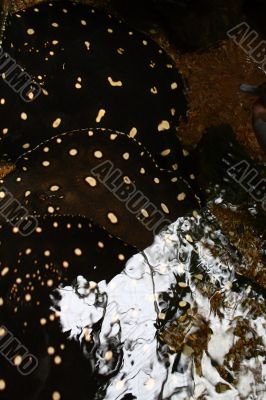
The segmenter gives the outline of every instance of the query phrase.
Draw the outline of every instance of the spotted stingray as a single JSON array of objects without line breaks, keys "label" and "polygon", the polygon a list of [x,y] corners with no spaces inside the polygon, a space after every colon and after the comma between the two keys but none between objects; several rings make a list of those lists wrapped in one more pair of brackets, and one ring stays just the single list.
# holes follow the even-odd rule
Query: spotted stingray
[{"label": "spotted stingray", "polygon": [[[98,10],[85,5],[60,1],[52,3],[45,3],[10,16],[7,21],[3,44],[3,48],[32,78],[35,83],[34,90],[27,86],[22,95],[29,97],[30,103],[21,100],[19,88],[24,82],[17,69],[7,73],[10,64],[5,62],[4,54],[0,58],[0,72],[5,73],[5,79],[17,89],[15,93],[4,80],[0,82],[0,130],[2,141],[0,148],[2,156],[14,160],[27,149],[31,149],[44,140],[64,132],[87,127],[105,127],[121,131],[143,143],[162,166],[187,172],[188,180],[193,168],[187,165],[187,152],[182,147],[177,137],[176,131],[180,118],[186,116],[186,100],[184,96],[182,78],[165,53],[152,40],[132,29],[126,24]],[[37,82],[41,88],[41,94],[35,98]]]},{"label": "spotted stingray", "polygon": [[[6,360],[0,364],[0,375],[7,383],[7,389],[4,393],[5,398],[14,398],[19,391],[21,399],[35,399],[37,395],[51,400],[53,393],[60,392],[63,398],[69,399],[73,398],[75,390],[72,384],[79,385],[79,398],[84,399],[92,389],[93,383],[88,380],[89,374],[89,362],[81,359],[79,346],[64,340],[60,330],[60,326],[55,313],[49,310],[51,292],[61,284],[70,284],[80,274],[84,274],[90,282],[106,279],[107,282],[123,269],[124,264],[137,250],[113,237],[101,228],[94,225],[86,219],[81,217],[70,217],[49,216],[37,218],[39,227],[29,236],[23,237],[7,223],[0,227],[1,274],[0,289],[1,295],[1,323],[26,346],[39,361],[38,369],[29,376],[21,376],[14,366],[10,366]],[[0,331],[0,349],[4,342],[4,337]],[[12,380],[16,382],[15,386],[9,384]],[[71,368],[71,364],[77,366]]]},{"label": "spotted stingray", "polygon": [[[92,219],[96,223],[106,228],[109,232],[127,242],[141,249],[151,243],[154,234],[179,216],[195,209],[199,204],[191,189],[185,180],[177,176],[175,172],[169,172],[159,168],[145,148],[134,139],[124,134],[104,129],[93,130],[87,129],[67,133],[57,136],[26,153],[18,159],[15,171],[5,178],[3,185],[18,201],[26,207],[30,214],[61,214],[82,215]],[[0,206],[4,210],[6,200],[3,196]]]},{"label": "spotted stingray", "polygon": [[[15,163],[15,170],[4,178],[0,196],[1,225],[0,229],[1,295],[0,303],[1,321],[39,359],[39,367],[30,377],[21,377],[15,368],[7,363],[0,364],[0,390],[2,378],[8,383],[2,399],[16,398],[19,392],[22,400],[91,399],[98,383],[89,378],[90,362],[82,358],[78,346],[61,335],[57,314],[50,310],[50,296],[56,286],[71,284],[78,274],[90,281],[108,280],[121,271],[128,258],[151,243],[155,233],[178,217],[199,207],[199,202],[190,185],[194,177],[187,162],[188,158],[176,135],[179,118],[186,114],[186,102],[183,92],[182,79],[165,54],[154,42],[111,17],[86,5],[58,1],[54,3],[46,3],[8,17],[3,48],[41,86],[41,94],[34,99],[33,86],[27,93],[30,102],[25,101],[6,84],[17,78],[6,71],[3,62],[6,56],[0,55],[0,72],[5,73],[5,80],[0,80],[0,157]],[[7,191],[37,219],[38,227],[30,236],[21,236],[19,230],[4,222],[6,217],[21,218],[15,202],[7,205]]]}]

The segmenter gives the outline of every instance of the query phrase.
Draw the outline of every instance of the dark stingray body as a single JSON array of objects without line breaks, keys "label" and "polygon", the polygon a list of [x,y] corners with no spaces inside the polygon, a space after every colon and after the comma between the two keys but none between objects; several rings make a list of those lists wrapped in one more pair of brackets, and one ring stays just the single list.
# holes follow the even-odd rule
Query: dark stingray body
[{"label": "dark stingray body", "polygon": [[[38,320],[34,326],[25,327],[21,330],[19,315],[14,316],[6,314],[1,320],[9,330],[29,351],[33,355],[38,359],[38,365],[37,369],[27,376],[21,375],[17,369],[4,358],[0,365],[0,373],[1,377],[6,383],[6,389],[1,392],[1,400],[12,400],[18,397],[22,400],[50,400],[57,399],[60,392],[60,400],[72,400],[76,398],[83,400],[93,399],[96,391],[101,382],[95,380],[92,374],[91,369],[90,360],[85,358],[82,351],[80,343],[76,341],[68,339],[66,334],[62,334],[60,325],[57,318],[52,318],[53,314],[51,311],[51,319],[53,320],[48,319],[45,326],[37,325]],[[88,344],[89,349],[93,346]]]},{"label": "dark stingray body", "polygon": [[[190,186],[181,176],[190,177],[192,172],[187,162],[188,158],[176,135],[179,118],[187,113],[181,78],[163,51],[149,39],[109,16],[88,6],[59,1],[55,3],[46,3],[9,17],[3,45],[4,50],[43,88],[40,96],[27,103],[4,82],[0,79],[0,157],[14,161],[17,168],[4,179],[3,185],[15,199],[37,218],[38,226],[30,236],[23,236],[4,220],[2,206],[5,199],[0,195],[1,220],[0,235],[0,295],[1,299],[0,320],[39,360],[39,368],[28,377],[20,375],[16,368],[3,359],[0,364],[0,376],[7,384],[0,399],[7,400],[18,398],[22,400],[57,400],[75,400],[93,399],[96,388],[103,382],[95,382],[90,372],[90,361],[83,357],[79,344],[69,340],[61,332],[57,314],[50,309],[51,301],[50,296],[58,286],[72,284],[79,274],[91,281],[109,280],[123,269],[128,258],[151,243],[154,235],[162,225],[150,229],[154,213],[160,212],[165,225],[198,207],[199,203]],[[132,211],[127,202],[127,196],[140,192],[138,206]],[[94,344],[88,343],[91,350]]]},{"label": "dark stingray body", "polygon": [[[8,224],[3,224],[0,230],[1,268],[9,268],[9,272],[1,278],[1,296],[9,286],[9,300],[18,302],[14,306],[19,308],[23,307],[38,308],[42,312],[47,311],[47,299],[44,294],[58,287],[61,283],[66,284],[71,283],[79,275],[83,275],[88,280],[97,282],[104,279],[108,281],[123,269],[125,261],[138,251],[131,246],[112,236],[102,228],[98,227],[84,217],[60,216],[47,216],[45,217],[37,217],[38,227],[30,236],[23,236]],[[31,294],[31,301],[25,301],[26,292]],[[16,284],[16,278],[20,278],[21,283]]]},{"label": "dark stingray body", "polygon": [[125,263],[137,250],[118,239],[113,237],[103,229],[94,225],[86,218],[74,217],[47,216],[37,218],[38,227],[31,235],[24,237],[8,224],[3,224],[0,230],[1,264],[2,275],[0,284],[1,292],[5,305],[5,309],[14,315],[18,315],[21,321],[31,323],[40,322],[40,318],[49,319],[50,312],[49,307],[49,295],[61,284],[66,285],[72,283],[78,275],[82,275],[90,281],[97,281],[106,280],[107,282],[123,269]]},{"label": "dark stingray body", "polygon": [[[49,216],[42,218],[38,217],[38,227],[29,237],[23,237],[8,224],[4,224],[0,229],[1,272],[0,291],[4,307],[0,307],[1,315],[0,322],[5,326],[39,359],[39,368],[29,376],[21,376],[16,369],[3,359],[0,366],[0,376],[7,382],[7,389],[4,394],[6,399],[14,398],[15,394],[21,392],[20,398],[27,400],[34,399],[38,393],[39,398],[52,399],[53,392],[59,391],[64,399],[72,399],[78,386],[80,399],[86,399],[91,392],[93,384],[89,377],[89,363],[82,356],[79,344],[66,340],[66,336],[61,333],[59,323],[55,313],[49,309],[51,305],[50,295],[60,284],[65,285],[72,284],[74,279],[80,274],[90,281],[109,280],[122,270],[126,261],[136,252],[134,248],[113,237],[101,228],[94,225],[86,219],[81,217],[70,217]],[[10,385],[15,379],[16,385]],[[51,347],[55,350],[51,354]]]},{"label": "dark stingray body", "polygon": [[[176,131],[180,117],[186,115],[186,100],[184,96],[181,76],[171,63],[170,59],[153,41],[110,16],[88,6],[61,1],[53,3],[45,3],[10,16],[7,23],[3,48],[37,82],[41,85],[42,93],[33,102],[25,103],[4,81],[0,81],[0,90],[2,101],[0,105],[0,132],[3,140],[0,148],[1,154],[14,160],[27,149],[33,148],[42,141],[62,132],[89,127],[104,127],[121,131],[134,137],[145,145],[162,166],[178,168],[182,171],[186,169],[189,177],[191,170],[185,166],[186,162]],[[167,157],[161,157],[161,151],[172,149]]]},{"label": "dark stingray body", "polygon": [[[97,129],[71,132],[55,137],[20,157],[16,164],[16,170],[5,178],[4,185],[18,201],[26,207],[30,214],[39,214],[43,215],[48,213],[82,215],[90,218],[113,234],[130,244],[142,249],[151,243],[154,235],[163,227],[162,223],[156,231],[153,221],[156,212],[158,216],[158,223],[161,217],[170,222],[165,222],[164,226],[198,207],[198,201],[186,181],[176,176],[175,172],[169,172],[159,168],[144,147],[135,140],[123,134],[107,130]],[[128,192],[120,194],[116,189],[123,186]],[[129,198],[135,199],[131,208],[128,202]]]}]

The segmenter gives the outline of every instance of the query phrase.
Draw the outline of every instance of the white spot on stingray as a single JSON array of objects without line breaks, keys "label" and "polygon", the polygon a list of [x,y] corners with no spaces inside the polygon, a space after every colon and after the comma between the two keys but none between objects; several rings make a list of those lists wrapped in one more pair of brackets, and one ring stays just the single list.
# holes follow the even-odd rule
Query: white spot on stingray
[{"label": "white spot on stingray", "polygon": [[116,216],[113,212],[109,212],[107,215],[108,218],[112,224],[116,224],[118,221],[117,217]]},{"label": "white spot on stingray", "polygon": [[26,294],[25,297],[25,301],[27,302],[31,301],[31,295],[30,294]]},{"label": "white spot on stingray", "polygon": [[134,138],[137,134],[137,128],[133,127],[130,131],[129,133],[129,137]]},{"label": "white spot on stingray", "polygon": [[30,35],[34,35],[35,32],[34,29],[30,28],[28,29],[27,30],[27,34]]},{"label": "white spot on stingray", "polygon": [[106,112],[104,109],[100,109],[96,118],[96,122],[99,123],[100,123],[103,117],[105,116]]},{"label": "white spot on stingray", "polygon": [[90,176],[88,177],[86,177],[85,180],[91,187],[95,187],[97,184],[97,183],[96,179]]},{"label": "white spot on stingray", "polygon": [[69,150],[69,155],[72,156],[76,156],[78,154],[78,150],[74,148],[73,148]]},{"label": "white spot on stingray", "polygon": [[59,190],[59,186],[58,185],[54,185],[50,187],[50,191],[54,192]]},{"label": "white spot on stingray", "polygon": [[169,214],[169,210],[167,206],[163,203],[161,203],[161,207],[163,211],[167,214]]},{"label": "white spot on stingray", "polygon": [[111,86],[116,87],[122,87],[122,85],[123,85],[121,81],[115,81],[111,78],[113,77],[108,77],[108,80]]},{"label": "white spot on stingray", "polygon": [[54,363],[57,365],[61,364],[62,360],[60,356],[55,356],[54,359]]},{"label": "white spot on stingray", "polygon": [[182,201],[186,198],[186,194],[183,192],[177,195],[177,199],[178,201]]},{"label": "white spot on stingray", "polygon": [[22,358],[20,355],[19,355],[15,356],[15,357],[13,361],[16,366],[19,366],[21,363],[23,359]]},{"label": "white spot on stingray", "polygon": [[96,150],[94,153],[94,157],[99,159],[103,157],[103,153],[99,150]]},{"label": "white spot on stingray", "polygon": [[90,50],[90,42],[89,41],[85,41],[84,43],[86,47],[87,50]]},{"label": "white spot on stingray", "polygon": [[22,112],[21,115],[21,119],[23,120],[27,120],[28,117],[26,113],[24,112]]},{"label": "white spot on stingray", "polygon": [[74,251],[75,255],[80,256],[82,255],[82,250],[80,248],[76,248]]},{"label": "white spot on stingray", "polygon": [[56,392],[53,392],[52,396],[52,400],[61,400],[61,396],[59,392],[58,391],[54,391]]},{"label": "white spot on stingray", "polygon": [[47,353],[50,355],[56,354],[55,353],[55,348],[51,346],[50,345],[47,349]]},{"label": "white spot on stingray", "polygon": [[168,156],[171,152],[171,150],[170,149],[166,149],[162,151],[161,154],[163,156]]},{"label": "white spot on stingray", "polygon": [[163,120],[163,122],[162,120],[158,126],[158,131],[162,131],[171,129],[170,128],[170,125],[168,121],[167,120]]},{"label": "white spot on stingray", "polygon": [[4,277],[6,274],[7,276],[8,271],[9,273],[9,268],[8,267],[4,267],[1,272],[1,276]]},{"label": "white spot on stingray", "polygon": [[59,126],[61,123],[61,118],[57,118],[53,123],[52,125],[54,129],[55,128],[59,127]]},{"label": "white spot on stingray", "polygon": [[34,97],[34,93],[30,91],[30,92],[27,93],[27,96],[31,101]]},{"label": "white spot on stingray", "polygon": [[146,209],[141,209],[141,212],[144,217],[147,218],[149,217],[149,215]]},{"label": "white spot on stingray", "polygon": [[178,84],[175,82],[174,81],[171,85],[171,89],[174,90],[178,88]]},{"label": "white spot on stingray", "polygon": [[123,158],[124,160],[128,160],[130,156],[128,152],[127,152],[123,154]]},{"label": "white spot on stingray", "polygon": [[184,157],[185,157],[189,156],[189,152],[185,149],[182,149],[182,150]]}]

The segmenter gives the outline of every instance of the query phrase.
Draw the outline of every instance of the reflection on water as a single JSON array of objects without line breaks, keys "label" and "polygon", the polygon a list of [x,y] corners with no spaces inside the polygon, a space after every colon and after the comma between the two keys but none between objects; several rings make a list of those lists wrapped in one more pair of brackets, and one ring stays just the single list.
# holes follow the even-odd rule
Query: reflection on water
[{"label": "reflection on water", "polygon": [[209,211],[203,211],[198,215],[179,219],[156,237],[153,244],[141,253],[135,255],[126,263],[124,271],[116,276],[109,282],[86,282],[83,277],[78,277],[74,285],[58,288],[62,298],[54,303],[59,312],[63,331],[70,333],[70,337],[83,343],[84,356],[91,358],[95,376],[106,378],[106,384],[97,392],[96,399],[190,399],[264,399],[266,374],[265,361],[265,305],[262,297],[255,288],[238,280],[236,270],[244,261],[221,232],[216,220]]}]

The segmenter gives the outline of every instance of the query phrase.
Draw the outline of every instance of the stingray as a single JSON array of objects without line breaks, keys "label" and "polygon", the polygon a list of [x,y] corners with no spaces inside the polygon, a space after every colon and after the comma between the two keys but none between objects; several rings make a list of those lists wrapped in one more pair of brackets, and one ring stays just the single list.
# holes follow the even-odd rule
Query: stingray
[{"label": "stingray", "polygon": [[83,215],[102,226],[113,235],[118,237],[141,250],[152,242],[153,236],[178,217],[192,211],[199,206],[199,201],[186,181],[174,172],[159,168],[148,151],[140,143],[124,134],[104,129],[89,130],[85,129],[66,133],[55,137],[45,142],[18,158],[15,171],[4,178],[3,187],[12,194],[16,200],[15,204],[9,201],[8,196],[1,191],[0,210],[10,221],[13,215],[17,215],[16,207],[18,202],[26,208],[31,215],[60,214]]},{"label": "stingray", "polygon": [[[78,395],[79,400],[93,398],[96,386],[102,383],[89,380],[90,360],[83,360],[77,344],[65,340],[60,331],[57,313],[49,309],[54,287],[75,285],[76,276],[81,275],[90,283],[83,290],[94,289],[93,282],[108,281],[122,270],[126,261],[135,253],[151,243],[155,233],[179,217],[198,208],[199,202],[187,180],[193,182],[194,177],[187,153],[176,136],[179,119],[186,115],[186,101],[181,77],[164,52],[151,40],[110,16],[88,6],[59,1],[55,3],[46,3],[8,17],[3,46],[4,54],[0,53],[0,72],[5,74],[0,83],[0,150],[1,158],[15,163],[15,168],[3,181],[0,190],[0,211],[2,224],[0,228],[1,296],[1,322],[38,358],[39,368],[29,377],[20,376],[14,367],[5,362],[0,364],[0,377],[7,383],[4,398],[16,398],[18,391],[22,399],[74,399]],[[23,236],[20,231],[21,211],[34,218],[37,224],[34,230]],[[25,83],[20,75],[21,67],[31,79]],[[99,304],[106,300],[94,292]],[[10,62],[14,67],[12,71],[7,69]],[[88,337],[89,348],[94,346]],[[33,90],[40,87],[40,95]]]},{"label": "stingray", "polygon": [[[0,58],[0,72],[5,74],[5,79],[0,81],[0,131],[2,142],[0,147],[1,155],[7,159],[13,161],[27,149],[31,149],[44,140],[64,132],[87,127],[104,127],[124,132],[142,142],[162,166],[181,170],[189,176],[193,175],[192,166],[188,164],[187,152],[178,140],[176,131],[180,118],[186,116],[187,103],[183,91],[184,86],[181,76],[163,50],[149,38],[109,15],[85,5],[59,1],[54,3],[45,3],[10,16],[7,21],[2,50],[15,60],[12,70],[3,53]],[[32,80],[32,86],[22,74],[28,74]],[[23,68],[24,72],[20,74],[19,67]]]},{"label": "stingray", "polygon": [[[75,217],[46,216],[37,218],[38,227],[30,236],[24,237],[8,224],[3,224],[0,229],[1,271],[0,291],[1,295],[1,322],[38,360],[39,364],[37,369],[27,376],[21,376],[15,367],[9,364],[8,360],[2,360],[0,368],[0,377],[6,381],[7,389],[4,393],[10,400],[21,390],[20,398],[27,399],[34,399],[37,395],[43,398],[56,398],[56,393],[60,392],[64,399],[74,398],[75,388],[79,387],[79,398],[85,399],[95,386],[89,378],[90,363],[80,356],[80,347],[74,343],[66,340],[60,331],[60,326],[56,313],[49,310],[50,297],[54,289],[61,285],[72,284],[78,275],[83,274],[91,284],[87,285],[93,288],[93,283],[104,280],[109,281],[124,268],[124,263],[135,253],[136,249],[113,237],[108,233],[85,218]],[[107,300],[103,297],[98,296],[98,306]],[[4,338],[0,330],[0,349],[2,349]],[[15,386],[10,383],[16,382]]]}]

